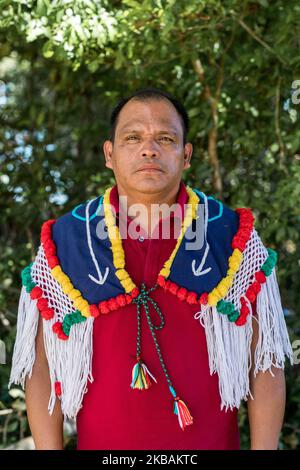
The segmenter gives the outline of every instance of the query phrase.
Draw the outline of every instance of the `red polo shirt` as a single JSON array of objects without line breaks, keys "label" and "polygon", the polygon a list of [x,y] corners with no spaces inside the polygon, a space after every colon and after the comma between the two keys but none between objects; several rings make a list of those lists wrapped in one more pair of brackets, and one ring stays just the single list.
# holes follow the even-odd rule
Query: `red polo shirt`
[{"label": "red polo shirt", "polygon": [[[94,321],[93,342],[93,372],[94,382],[88,385],[88,390],[83,399],[83,405],[77,417],[78,449],[119,450],[162,450],[239,449],[239,435],[237,421],[237,410],[221,411],[217,373],[211,376],[209,372],[208,357],[204,327],[193,317],[200,307],[179,300],[176,296],[159,288],[151,292],[151,297],[157,302],[164,316],[165,324],[161,330],[156,330],[156,337],[169,375],[175,390],[180,398],[185,402],[193,418],[193,424],[186,427],[184,431],[180,428],[177,417],[173,412],[173,399],[160,363],[144,310],[141,314],[141,335],[142,359],[156,380],[149,389],[139,390],[130,388],[132,369],[136,361],[137,318],[136,305],[130,304],[106,315],[102,315]],[[148,288],[155,284],[158,273],[176,245],[176,237],[167,238],[135,239],[128,237],[122,240],[125,256],[126,269],[138,287],[143,281]],[[182,208],[189,198],[182,182],[176,199]],[[118,193],[116,185],[111,192],[111,202],[118,213]],[[154,324],[160,324],[160,320],[155,310],[150,307],[150,315]]]}]

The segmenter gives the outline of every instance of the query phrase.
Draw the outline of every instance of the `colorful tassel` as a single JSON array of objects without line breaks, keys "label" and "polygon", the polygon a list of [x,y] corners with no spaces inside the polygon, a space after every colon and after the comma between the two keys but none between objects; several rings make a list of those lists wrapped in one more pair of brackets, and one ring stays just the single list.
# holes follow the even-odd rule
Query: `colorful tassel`
[{"label": "colorful tassel", "polygon": [[193,424],[193,419],[189,411],[187,406],[176,394],[175,390],[170,386],[169,388],[174,398],[174,408],[173,410],[175,415],[177,415],[179,424],[182,430],[184,430],[186,426]]},{"label": "colorful tassel", "polygon": [[138,362],[134,365],[132,372],[132,377],[131,388],[143,390],[144,389],[148,389],[152,384],[150,377],[157,383],[156,379],[155,378],[150,372],[146,366],[142,361],[141,363],[140,357],[137,357]]}]

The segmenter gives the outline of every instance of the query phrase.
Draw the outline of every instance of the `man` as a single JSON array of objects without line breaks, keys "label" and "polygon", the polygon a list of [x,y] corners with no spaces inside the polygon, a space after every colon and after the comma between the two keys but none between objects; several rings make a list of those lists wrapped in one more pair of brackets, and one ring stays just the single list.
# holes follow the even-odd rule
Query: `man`
[{"label": "man", "polygon": [[[50,220],[42,228],[41,245],[35,262],[23,271],[23,289],[19,305],[18,330],[10,383],[26,383],[26,401],[30,425],[37,449],[63,449],[62,430],[63,416],[77,418],[78,449],[239,449],[237,413],[241,399],[247,399],[252,449],[276,449],[283,420],[285,404],[284,356],[293,357],[283,316],[275,273],[276,253],[264,248],[253,226],[253,216],[247,208],[233,211],[197,189],[193,190],[182,183],[182,172],[191,166],[192,144],[187,142],[188,116],[183,106],[170,94],[154,89],[143,89],[121,101],[113,111],[111,119],[111,139],[104,142],[103,148],[107,167],[113,170],[117,184],[100,197],[82,204],[56,221]],[[164,216],[152,209],[158,205],[175,206],[175,211]],[[196,241],[202,233],[203,242],[188,249],[188,239]],[[26,341],[25,332],[37,330],[35,355],[33,333]],[[138,220],[131,217],[137,204],[140,209]],[[166,221],[170,228],[169,236],[164,236]]]}]

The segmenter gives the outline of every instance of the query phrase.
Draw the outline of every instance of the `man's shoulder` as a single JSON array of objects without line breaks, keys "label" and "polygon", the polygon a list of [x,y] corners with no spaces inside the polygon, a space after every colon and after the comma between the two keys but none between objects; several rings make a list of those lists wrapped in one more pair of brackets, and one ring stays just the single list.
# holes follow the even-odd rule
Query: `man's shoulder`
[{"label": "man's shoulder", "polygon": [[58,223],[59,225],[68,223],[79,222],[77,221],[83,222],[90,221],[94,219],[97,215],[101,215],[101,204],[103,199],[102,195],[83,201],[80,203],[75,205],[68,211],[59,216],[56,220],[56,224]]}]

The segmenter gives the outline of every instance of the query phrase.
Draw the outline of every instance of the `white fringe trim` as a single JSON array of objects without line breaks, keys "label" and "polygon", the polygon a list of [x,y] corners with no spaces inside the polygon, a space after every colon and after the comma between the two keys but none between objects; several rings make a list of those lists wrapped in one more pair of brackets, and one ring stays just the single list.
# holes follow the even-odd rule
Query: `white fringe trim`
[{"label": "white fringe trim", "polygon": [[35,360],[35,340],[37,331],[39,316],[39,312],[36,305],[36,302],[31,299],[24,286],[22,286],[18,307],[17,328],[16,338],[13,352],[12,365],[8,387],[11,388],[12,383],[21,385],[24,390],[25,386],[25,380],[27,375],[31,378],[32,370]]},{"label": "white fringe trim", "polygon": [[[205,329],[209,361],[210,374],[217,373],[219,378],[219,390],[221,398],[221,409],[227,409],[239,408],[242,400],[253,399],[250,388],[250,371],[252,366],[251,347],[253,333],[252,320],[252,305],[248,302],[250,312],[247,319],[247,323],[243,326],[238,326],[228,320],[227,316],[219,313],[215,307],[202,307],[201,311],[196,313],[194,317],[198,320]],[[285,355],[293,365],[293,353],[288,334],[282,308],[275,268],[263,285],[257,297],[257,312],[259,331],[259,336],[254,355],[254,377],[260,371],[265,371],[269,370],[272,375],[271,366],[284,369]]]},{"label": "white fringe trim", "polygon": [[209,362],[210,375],[217,373],[219,380],[219,389],[221,400],[221,409],[225,409],[239,407],[242,399],[246,399],[250,392],[249,387],[249,374],[251,366],[251,353],[252,325],[249,314],[247,323],[243,327],[239,327],[228,320],[227,316],[219,313],[216,307],[202,307],[201,312],[197,312],[195,316],[200,322],[205,329]]},{"label": "white fringe trim", "polygon": [[274,268],[271,274],[263,285],[261,291],[258,295],[257,300],[257,315],[259,319],[259,336],[257,346],[255,352],[255,363],[254,376],[260,371],[265,371],[269,369],[272,375],[271,366],[284,369],[285,359],[286,355],[289,359],[291,364],[293,364],[293,352],[287,329],[281,304],[279,288],[276,275],[276,268]]},{"label": "white fringe trim", "polygon": [[[61,404],[62,412],[66,418],[75,419],[78,412],[82,405],[83,397],[87,390],[87,381],[93,382],[92,365],[93,349],[92,345],[93,335],[93,318],[88,318],[85,322],[72,326],[68,341],[60,340],[52,330],[52,325],[58,319],[43,320],[43,327],[45,350],[49,366],[51,390],[48,408],[49,414],[52,414],[57,398],[55,394],[55,382],[60,380],[62,389]],[[39,316],[39,312],[36,305],[36,300],[32,300],[29,293],[22,287],[18,308],[17,333],[14,347],[11,371],[8,388],[13,384],[20,384],[24,390],[26,376],[31,377],[36,354],[35,345]]]},{"label": "white fringe trim", "polygon": [[[43,320],[44,342],[50,371],[51,391],[48,408],[51,415],[56,401],[55,382],[60,381],[62,386],[61,406],[64,417],[74,420],[82,405],[84,395],[87,391],[88,381],[93,383],[92,368],[93,346],[93,326],[94,318],[89,318],[84,322],[71,327],[69,339],[65,341],[59,339],[52,331],[52,325],[58,320],[62,321],[64,316],[74,311],[72,304],[52,276],[41,247],[33,269],[34,281],[43,288],[50,304],[55,310],[55,317],[49,321]],[[203,306],[195,315],[205,329],[209,362],[210,374],[218,373],[221,402],[221,409],[240,407],[241,401],[253,397],[250,390],[251,348],[253,333],[251,303],[246,300],[250,310],[245,326],[238,326],[228,320],[227,316],[219,313],[215,307]],[[271,370],[272,366],[283,369],[286,355],[293,365],[293,353],[285,322],[275,268],[269,277],[268,276],[257,297],[258,340],[254,353],[253,371],[255,376],[261,371]],[[35,344],[39,315],[35,300],[31,299],[30,295],[22,286],[18,309],[17,330],[9,386],[13,383],[19,384],[24,388],[26,375],[31,376],[35,358]],[[251,274],[256,271],[256,266],[245,262],[236,279],[234,285],[228,295],[227,300],[239,299],[246,289],[251,279]],[[263,260],[258,253],[257,257],[248,255],[246,260],[255,260],[261,264]],[[235,307],[240,309],[241,305],[235,300]],[[262,256],[267,257],[266,253]]]},{"label": "white fringe trim", "polygon": [[69,339],[65,341],[58,339],[57,335],[52,332],[52,324],[48,321],[44,321],[44,334],[45,348],[49,365],[50,377],[52,386],[48,409],[50,414],[52,413],[55,403],[56,398],[54,386],[55,381],[60,381],[62,390],[61,403],[61,408],[65,417],[71,419],[75,419],[78,412],[82,406],[83,397],[87,390],[88,381],[93,382],[92,368],[93,346],[93,324],[94,318],[89,318],[84,322],[72,326],[70,332]]}]

